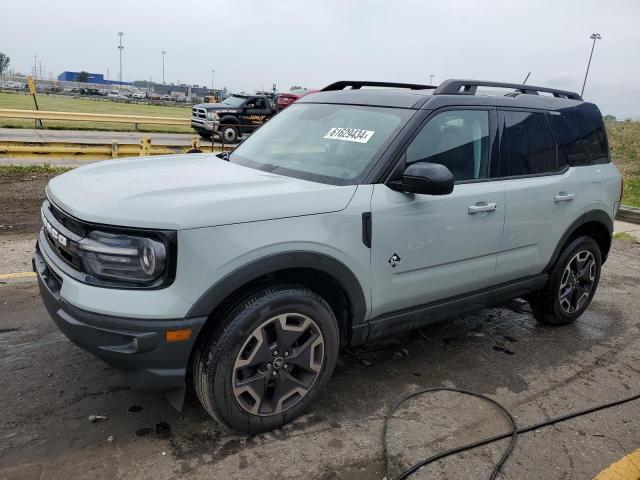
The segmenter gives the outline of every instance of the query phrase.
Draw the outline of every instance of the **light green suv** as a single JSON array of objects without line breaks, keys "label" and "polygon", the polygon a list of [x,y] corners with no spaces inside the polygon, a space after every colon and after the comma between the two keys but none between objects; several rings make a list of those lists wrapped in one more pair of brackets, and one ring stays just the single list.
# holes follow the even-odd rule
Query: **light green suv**
[{"label": "light green suv", "polygon": [[[296,417],[316,398],[332,374],[340,347],[414,328],[521,296],[528,298],[539,321],[556,325],[572,322],[588,308],[611,244],[612,223],[621,197],[621,176],[611,162],[599,109],[572,92],[503,83],[449,80],[437,87],[375,82],[338,82],[302,99],[269,121],[230,154],[193,154],[103,162],[79,168],[51,180],[42,209],[43,224],[33,261],[46,307],[59,328],[74,342],[122,371],[131,386],[143,391],[161,391],[180,409],[188,386],[192,385],[205,410],[234,430],[254,433],[277,427]],[[506,96],[481,95],[477,88],[508,88]]]}]

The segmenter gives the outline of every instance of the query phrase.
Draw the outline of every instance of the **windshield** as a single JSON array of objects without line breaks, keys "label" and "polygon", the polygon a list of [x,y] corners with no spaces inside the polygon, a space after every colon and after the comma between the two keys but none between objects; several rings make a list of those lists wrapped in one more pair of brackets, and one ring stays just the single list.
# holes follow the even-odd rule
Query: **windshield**
[{"label": "windshield", "polygon": [[243,97],[231,96],[220,102],[223,104],[235,107],[239,107],[243,105],[246,101],[246,98]]},{"label": "windshield", "polygon": [[361,180],[378,159],[384,149],[414,112],[412,110],[389,108],[323,104],[293,104],[261,127],[231,153],[229,161],[261,170],[308,180],[334,184],[354,184]]}]

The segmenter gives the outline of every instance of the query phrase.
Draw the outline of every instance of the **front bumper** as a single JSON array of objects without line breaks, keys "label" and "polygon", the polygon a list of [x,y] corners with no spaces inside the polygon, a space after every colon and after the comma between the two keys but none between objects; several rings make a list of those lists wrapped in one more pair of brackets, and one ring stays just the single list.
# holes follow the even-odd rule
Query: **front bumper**
[{"label": "front bumper", "polygon": [[[207,317],[159,320],[135,319],[98,314],[75,307],[64,300],[60,295],[61,286],[64,279],[52,271],[48,266],[38,244],[33,257],[33,268],[37,275],[41,295],[47,311],[61,331],[74,343],[122,372],[127,382],[133,389],[145,392],[169,391],[184,388],[189,359],[194,343]],[[192,328],[192,334],[189,340],[169,343],[165,341],[165,331]],[[110,289],[104,289],[106,296]]]},{"label": "front bumper", "polygon": [[215,133],[218,130],[219,122],[218,120],[212,120],[196,118],[192,117],[191,122],[191,126],[196,130],[211,132]]}]

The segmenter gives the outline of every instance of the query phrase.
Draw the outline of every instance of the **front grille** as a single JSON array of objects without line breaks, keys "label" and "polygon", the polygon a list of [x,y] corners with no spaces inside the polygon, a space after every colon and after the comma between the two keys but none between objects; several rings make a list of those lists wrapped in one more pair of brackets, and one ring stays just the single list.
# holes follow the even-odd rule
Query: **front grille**
[{"label": "front grille", "polygon": [[64,226],[76,234],[84,237],[86,235],[86,231],[84,227],[76,220],[71,217],[50,203],[49,202],[50,210],[56,219]]},{"label": "front grille", "polygon": [[44,235],[52,251],[64,262],[77,270],[82,270],[82,265],[81,260],[77,253],[77,243],[85,236],[86,232],[85,228],[77,221],[61,210],[53,205],[46,199],[42,206],[42,212],[44,228]]},{"label": "front grille", "polygon": [[206,119],[207,113],[208,112],[204,109],[200,108],[194,108],[196,107],[192,108],[192,116],[193,118]]}]

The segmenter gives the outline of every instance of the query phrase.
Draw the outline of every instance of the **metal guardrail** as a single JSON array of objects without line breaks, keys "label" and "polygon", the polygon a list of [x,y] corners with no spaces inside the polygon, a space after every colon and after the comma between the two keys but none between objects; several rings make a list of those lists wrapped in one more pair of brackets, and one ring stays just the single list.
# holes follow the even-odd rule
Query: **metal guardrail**
[{"label": "metal guardrail", "polygon": [[144,137],[138,144],[119,143],[115,141],[108,143],[83,143],[61,142],[32,142],[10,141],[0,141],[0,156],[15,158],[65,158],[98,159],[117,158],[139,156],[162,155],[195,152],[201,152],[199,137],[193,136],[189,145],[153,145],[150,138]]},{"label": "metal guardrail", "polygon": [[68,112],[9,109],[0,109],[0,118],[11,118],[26,119],[79,121],[100,122],[141,124],[171,125],[190,126],[191,122],[190,118],[166,117],[131,115],[105,114]]}]

